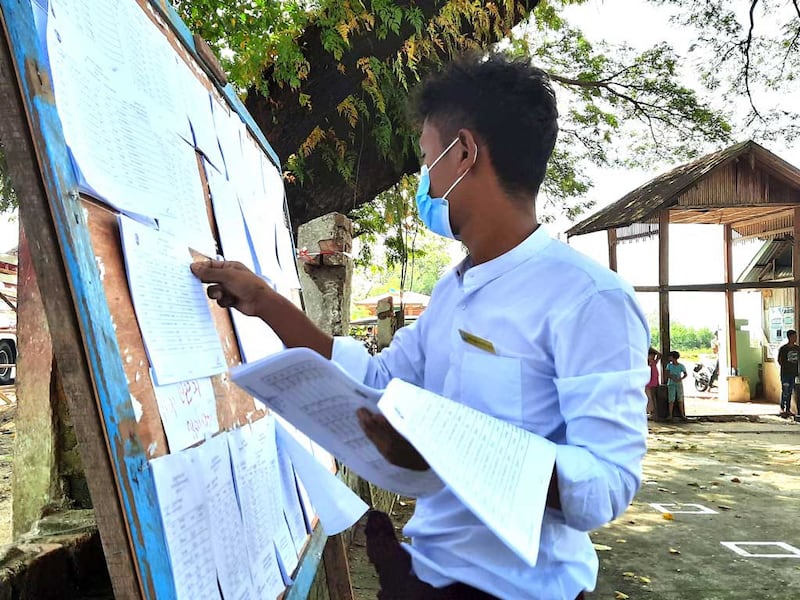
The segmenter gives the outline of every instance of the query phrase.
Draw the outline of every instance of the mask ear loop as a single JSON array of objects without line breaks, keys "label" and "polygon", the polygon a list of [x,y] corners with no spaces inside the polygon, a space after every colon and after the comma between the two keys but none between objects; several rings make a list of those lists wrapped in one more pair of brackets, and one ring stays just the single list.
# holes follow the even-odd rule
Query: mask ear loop
[{"label": "mask ear loop", "polygon": [[433,162],[428,168],[429,171],[441,160],[458,141],[459,139],[457,136],[442,152]]},{"label": "mask ear loop", "polygon": [[455,181],[445,193],[442,197],[442,199],[446,199],[449,194],[461,181],[470,171],[476,163],[478,154],[478,148],[476,143],[475,146],[475,153],[473,163],[460,177],[458,177]]}]

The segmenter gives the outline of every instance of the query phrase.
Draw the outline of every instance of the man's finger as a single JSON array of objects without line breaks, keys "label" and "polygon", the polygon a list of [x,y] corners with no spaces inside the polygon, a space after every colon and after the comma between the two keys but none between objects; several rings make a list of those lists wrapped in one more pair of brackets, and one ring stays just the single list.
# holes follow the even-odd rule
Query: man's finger
[{"label": "man's finger", "polygon": [[215,284],[208,287],[207,292],[208,297],[213,300],[219,300],[225,295],[225,291],[223,287]]},{"label": "man's finger", "polygon": [[219,283],[228,281],[231,274],[231,268],[235,264],[231,262],[215,260],[208,260],[208,261],[193,263],[189,267],[195,276],[205,283]]}]

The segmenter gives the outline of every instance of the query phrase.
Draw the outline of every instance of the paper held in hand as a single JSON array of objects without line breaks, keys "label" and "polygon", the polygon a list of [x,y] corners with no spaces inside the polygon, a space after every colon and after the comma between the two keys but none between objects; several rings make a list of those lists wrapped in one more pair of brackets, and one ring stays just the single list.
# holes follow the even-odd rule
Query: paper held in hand
[{"label": "paper held in hand", "polygon": [[[434,493],[446,485],[475,515],[528,564],[535,566],[546,498],[555,460],[555,444],[535,434],[400,380],[392,380],[385,391],[372,389],[352,379],[336,365],[310,349],[293,348],[232,370],[232,380],[287,420],[358,474],[379,486],[399,494],[418,497]],[[360,407],[382,412],[393,426],[421,453],[431,467],[430,471],[420,472],[396,467],[385,460],[361,430],[355,412]]]}]

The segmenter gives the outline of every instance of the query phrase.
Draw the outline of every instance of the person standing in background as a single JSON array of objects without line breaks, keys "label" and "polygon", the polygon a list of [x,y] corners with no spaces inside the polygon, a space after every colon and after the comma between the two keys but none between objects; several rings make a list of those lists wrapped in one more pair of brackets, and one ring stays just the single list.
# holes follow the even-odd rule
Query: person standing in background
[{"label": "person standing in background", "polygon": [[683,422],[687,420],[685,413],[683,387],[683,381],[687,376],[687,372],[685,366],[677,361],[681,356],[676,350],[669,353],[670,362],[666,365],[666,369],[668,380],[667,384],[668,388],[669,415],[667,420],[672,421],[676,403],[680,412],[680,418]]},{"label": "person standing in background", "polygon": [[787,330],[787,343],[780,348],[778,356],[778,362],[780,366],[780,375],[782,387],[782,391],[780,409],[781,407],[780,417],[789,419],[792,415],[791,408],[791,400],[796,381],[798,374],[798,360],[800,357],[800,346],[797,345],[797,334],[795,330]]},{"label": "person standing in background", "polygon": [[661,354],[656,349],[651,347],[648,352],[648,365],[650,369],[650,379],[646,385],[645,390],[647,397],[647,406],[646,410],[648,419],[654,418],[656,409],[656,396],[658,387],[660,383],[658,364],[661,358]]}]

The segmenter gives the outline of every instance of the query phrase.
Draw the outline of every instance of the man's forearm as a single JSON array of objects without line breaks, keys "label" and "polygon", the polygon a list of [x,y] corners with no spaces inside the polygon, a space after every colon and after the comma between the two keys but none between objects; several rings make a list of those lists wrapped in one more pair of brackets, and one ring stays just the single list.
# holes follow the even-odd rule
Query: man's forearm
[{"label": "man's forearm", "polygon": [[276,293],[265,295],[258,310],[258,316],[270,326],[287,347],[306,347],[314,350],[324,357],[330,359],[332,355],[333,338],[320,329],[298,308],[291,301]]}]

